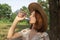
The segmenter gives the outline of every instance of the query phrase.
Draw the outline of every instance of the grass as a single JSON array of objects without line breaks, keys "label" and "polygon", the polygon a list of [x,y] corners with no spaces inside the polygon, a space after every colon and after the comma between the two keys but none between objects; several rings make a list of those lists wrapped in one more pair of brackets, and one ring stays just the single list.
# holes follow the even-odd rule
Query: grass
[{"label": "grass", "polygon": [[[12,24],[13,23],[0,23],[0,40],[7,40],[7,38],[6,37],[9,29]],[[25,23],[26,24],[22,23],[18,23],[17,25],[16,32],[21,30],[27,28],[29,25]]]}]

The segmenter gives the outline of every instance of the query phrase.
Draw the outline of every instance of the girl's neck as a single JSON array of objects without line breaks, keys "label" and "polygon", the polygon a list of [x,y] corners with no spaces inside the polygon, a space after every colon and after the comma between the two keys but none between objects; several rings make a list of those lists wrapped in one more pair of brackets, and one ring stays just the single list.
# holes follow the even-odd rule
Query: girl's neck
[{"label": "girl's neck", "polygon": [[31,29],[31,31],[37,32],[34,28],[34,23]]}]

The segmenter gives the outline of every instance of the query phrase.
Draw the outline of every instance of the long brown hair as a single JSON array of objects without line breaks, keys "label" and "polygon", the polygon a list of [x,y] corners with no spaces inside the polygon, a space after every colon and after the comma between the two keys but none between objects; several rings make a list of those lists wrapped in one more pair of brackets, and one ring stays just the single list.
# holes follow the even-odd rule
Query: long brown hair
[{"label": "long brown hair", "polygon": [[[34,25],[34,29],[38,31],[36,32],[45,32],[47,30],[47,26],[44,24],[44,20],[39,11],[35,10],[35,11],[36,23]],[[32,24],[31,25],[30,29],[33,27]],[[47,20],[46,19],[46,21],[47,21]]]}]

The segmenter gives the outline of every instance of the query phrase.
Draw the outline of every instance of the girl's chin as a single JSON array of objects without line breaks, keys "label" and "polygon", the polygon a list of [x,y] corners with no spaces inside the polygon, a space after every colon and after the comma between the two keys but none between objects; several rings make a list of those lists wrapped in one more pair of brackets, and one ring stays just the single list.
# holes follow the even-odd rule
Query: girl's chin
[{"label": "girl's chin", "polygon": [[35,22],[29,21],[30,24],[35,24]]},{"label": "girl's chin", "polygon": [[36,23],[30,22],[28,23],[32,24],[34,24]]}]

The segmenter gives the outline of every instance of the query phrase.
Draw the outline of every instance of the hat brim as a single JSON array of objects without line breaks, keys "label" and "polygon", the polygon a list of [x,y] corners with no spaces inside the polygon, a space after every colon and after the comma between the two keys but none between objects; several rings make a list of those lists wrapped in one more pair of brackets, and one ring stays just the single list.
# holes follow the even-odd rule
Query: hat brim
[{"label": "hat brim", "polygon": [[28,7],[29,11],[31,12],[35,10],[39,11],[40,13],[42,9],[40,8],[42,8],[41,5],[40,5],[37,3],[31,3]]}]

